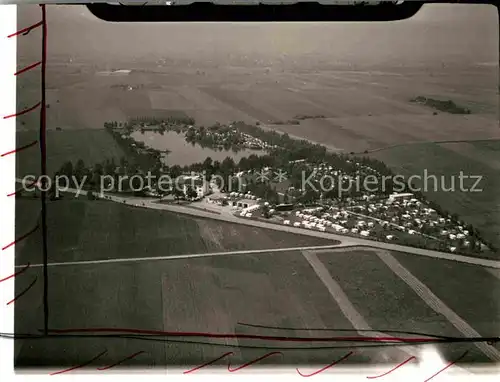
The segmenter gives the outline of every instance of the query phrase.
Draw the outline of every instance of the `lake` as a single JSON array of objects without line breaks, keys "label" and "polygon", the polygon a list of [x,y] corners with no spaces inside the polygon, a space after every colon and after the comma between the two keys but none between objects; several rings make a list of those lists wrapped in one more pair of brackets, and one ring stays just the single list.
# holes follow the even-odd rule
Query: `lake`
[{"label": "lake", "polygon": [[236,152],[229,150],[216,150],[208,148],[204,148],[197,144],[193,145],[185,141],[184,135],[171,131],[166,131],[162,136],[160,133],[152,131],[146,131],[143,133],[136,131],[130,135],[133,139],[139,142],[143,142],[147,147],[162,151],[166,150],[171,151],[163,157],[166,165],[178,165],[182,166],[202,162],[209,156],[213,160],[223,161],[228,155],[237,163],[242,157],[247,157],[252,154],[259,155],[265,154],[265,151],[247,149]]}]

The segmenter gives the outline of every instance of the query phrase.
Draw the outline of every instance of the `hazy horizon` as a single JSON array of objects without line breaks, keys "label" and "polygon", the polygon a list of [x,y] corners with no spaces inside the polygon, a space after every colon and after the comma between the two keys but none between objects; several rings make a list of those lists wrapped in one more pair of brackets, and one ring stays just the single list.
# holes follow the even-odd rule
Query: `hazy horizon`
[{"label": "hazy horizon", "polygon": [[[444,64],[448,65],[465,64],[498,65],[498,15],[495,7],[486,5],[433,4],[424,6],[417,15],[410,19],[396,22],[362,23],[146,23],[110,23],[97,19],[83,6],[48,6],[48,58],[69,57],[100,62],[118,60],[154,60],[159,58],[200,61],[217,60],[228,64],[235,60],[264,60],[263,65],[272,65],[277,62],[297,59],[331,63],[348,63],[358,65],[409,65]],[[38,6],[19,6],[19,28],[39,20]],[[19,51],[20,59],[38,55],[38,42],[36,38],[24,39]]]}]

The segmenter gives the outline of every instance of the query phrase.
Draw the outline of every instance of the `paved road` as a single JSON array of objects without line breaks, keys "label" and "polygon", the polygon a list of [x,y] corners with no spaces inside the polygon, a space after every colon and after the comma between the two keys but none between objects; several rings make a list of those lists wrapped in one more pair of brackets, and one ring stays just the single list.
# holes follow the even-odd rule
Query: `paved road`
[{"label": "paved road", "polygon": [[[373,247],[392,251],[396,251],[434,258],[441,259],[493,268],[500,269],[500,261],[489,260],[418,248],[412,247],[345,236],[337,234],[310,230],[279,224],[270,223],[258,220],[254,220],[246,218],[242,218],[229,214],[219,214],[192,208],[168,204],[161,204],[154,200],[146,198],[125,197],[107,194],[104,194],[105,198],[111,201],[139,207],[159,210],[163,210],[192,216],[212,219],[261,228],[281,231],[291,233],[339,241],[344,246],[350,246]],[[68,189],[67,192],[76,194],[78,189]],[[87,192],[81,189],[80,195],[86,196]],[[15,178],[17,183],[23,183],[22,179]]]},{"label": "paved road", "polygon": [[[98,260],[88,260],[68,262],[56,262],[48,263],[48,267],[63,266],[89,265],[96,264],[125,263],[136,262],[151,261],[170,260],[207,257],[235,255],[248,255],[265,254],[295,251],[329,251],[336,250],[340,248],[352,248],[352,246],[348,246],[344,244],[336,244],[338,245],[316,246],[300,247],[282,248],[234,251],[213,252],[178,255],[131,258],[122,258]],[[44,265],[40,263],[41,264],[30,264],[30,268],[42,267]],[[23,268],[27,266],[27,264],[22,265],[17,265],[16,268]]]}]

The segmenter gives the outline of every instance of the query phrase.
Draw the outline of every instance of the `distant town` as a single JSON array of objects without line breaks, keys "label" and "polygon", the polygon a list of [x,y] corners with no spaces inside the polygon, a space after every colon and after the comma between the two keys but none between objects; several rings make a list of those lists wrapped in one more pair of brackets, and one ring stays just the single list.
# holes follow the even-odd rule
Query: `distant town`
[{"label": "distant town", "polygon": [[[164,119],[138,118],[123,122],[107,122],[104,127],[127,153],[118,163],[108,160],[89,169],[81,160],[76,163],[66,162],[57,174],[88,178],[89,200],[102,196],[99,178],[105,175],[114,177],[133,176],[135,181],[108,191],[157,199],[157,203],[174,203],[219,213],[230,213],[242,219],[263,219],[270,222],[324,232],[329,232],[433,250],[465,254],[476,254],[496,249],[472,225],[460,220],[459,216],[444,210],[420,192],[412,192],[409,184],[397,185],[389,180],[395,175],[384,163],[368,157],[357,157],[350,154],[329,152],[324,146],[307,141],[294,139],[285,134],[242,122],[236,122],[226,125],[218,123],[208,127],[196,126],[194,119],[186,117],[171,117]],[[193,145],[234,152],[245,149],[256,150],[256,154],[242,158],[237,162],[229,155],[221,162],[208,157],[202,162],[184,166],[168,164],[168,152],[156,150],[132,138],[131,133],[153,131],[162,134],[168,131],[184,135],[185,140]],[[154,180],[146,187],[139,187],[147,173],[153,174],[157,179],[164,174],[176,179],[179,187],[161,188]],[[349,186],[359,183],[369,177],[385,180],[373,189],[367,190]]]}]

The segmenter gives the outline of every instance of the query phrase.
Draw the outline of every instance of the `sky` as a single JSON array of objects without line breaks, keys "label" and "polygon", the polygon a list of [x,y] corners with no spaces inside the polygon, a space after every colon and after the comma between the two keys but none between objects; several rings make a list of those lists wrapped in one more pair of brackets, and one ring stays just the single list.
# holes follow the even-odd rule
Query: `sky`
[{"label": "sky", "polygon": [[[495,7],[486,5],[467,5],[435,4],[425,6],[419,13],[409,20],[373,23],[183,23],[110,23],[97,19],[83,6],[47,6],[49,46],[49,55],[83,57],[90,59],[122,59],[142,57],[175,57],[194,60],[213,59],[223,60],[231,56],[252,56],[271,60],[280,57],[293,58],[311,56],[326,60],[377,64],[388,63],[416,64],[439,60],[468,63],[498,63],[498,15]],[[35,5],[19,7],[19,28],[39,20],[39,7]],[[33,49],[27,41],[21,51],[23,55],[36,54],[37,41],[33,41]]]}]

